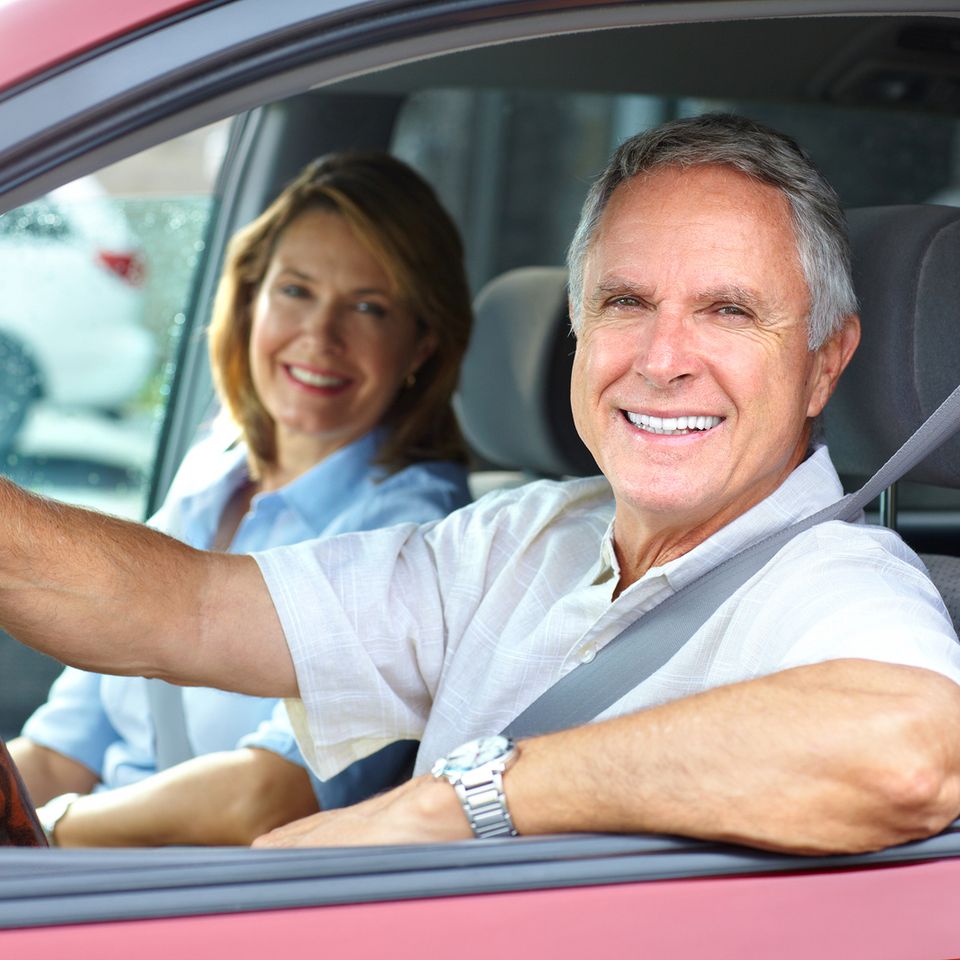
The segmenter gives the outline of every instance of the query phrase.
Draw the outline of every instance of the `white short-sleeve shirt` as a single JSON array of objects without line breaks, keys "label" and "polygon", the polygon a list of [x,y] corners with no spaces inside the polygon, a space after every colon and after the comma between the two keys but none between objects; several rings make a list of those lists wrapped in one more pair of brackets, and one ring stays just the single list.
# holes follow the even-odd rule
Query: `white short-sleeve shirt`
[{"label": "white short-sleeve shirt", "polygon": [[[825,447],[819,448],[770,496],[686,554],[648,572],[613,600],[619,573],[612,540],[614,504],[609,486],[602,478],[534,484],[490,495],[432,525],[409,524],[256,554],[284,629],[296,670],[302,700],[288,703],[302,750],[322,778],[397,738],[421,739],[417,772],[464,740],[498,732],[559,678],[584,663],[636,618],[743,547],[835,501],[843,492]],[[602,715],[611,717],[797,665],[844,657],[858,657],[928,667],[960,682],[960,648],[947,611],[916,555],[891,531],[866,525],[831,522],[799,534],[760,572],[736,591],[670,661]]]}]

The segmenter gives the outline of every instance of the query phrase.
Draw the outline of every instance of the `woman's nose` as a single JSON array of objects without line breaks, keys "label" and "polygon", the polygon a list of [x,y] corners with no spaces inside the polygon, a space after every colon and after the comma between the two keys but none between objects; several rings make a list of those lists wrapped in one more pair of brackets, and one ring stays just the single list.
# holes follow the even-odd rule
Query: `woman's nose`
[{"label": "woman's nose", "polygon": [[343,339],[343,322],[342,313],[335,303],[327,301],[317,301],[304,318],[304,332],[309,335],[315,337],[319,342],[327,344],[340,344]]}]

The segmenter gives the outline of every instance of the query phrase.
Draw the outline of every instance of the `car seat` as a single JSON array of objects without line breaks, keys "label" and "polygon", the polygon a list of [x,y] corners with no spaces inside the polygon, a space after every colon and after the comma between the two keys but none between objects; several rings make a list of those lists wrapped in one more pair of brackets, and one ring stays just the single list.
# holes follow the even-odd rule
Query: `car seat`
[{"label": "car seat", "polygon": [[591,475],[599,470],[576,432],[570,410],[569,391],[575,341],[570,331],[566,289],[567,273],[563,267],[530,267],[511,270],[491,280],[475,298],[475,323],[470,345],[464,360],[455,407],[464,435],[477,457],[480,469],[471,471],[470,486],[475,497],[495,488],[514,485],[531,479]]},{"label": "car seat", "polygon": [[[838,473],[854,482],[872,473],[901,445],[960,382],[960,341],[957,316],[960,304],[960,209],[931,205],[901,205],[848,210],[855,287],[861,304],[862,341],[823,415],[825,434]],[[904,480],[954,490],[960,488],[960,435],[956,435],[910,472]],[[956,625],[960,628],[960,558],[921,553]],[[926,508],[919,515],[927,525],[955,523],[954,529],[960,532],[960,519],[955,511]],[[887,511],[886,523],[897,526],[896,510]],[[913,504],[922,509],[922,499]]]}]

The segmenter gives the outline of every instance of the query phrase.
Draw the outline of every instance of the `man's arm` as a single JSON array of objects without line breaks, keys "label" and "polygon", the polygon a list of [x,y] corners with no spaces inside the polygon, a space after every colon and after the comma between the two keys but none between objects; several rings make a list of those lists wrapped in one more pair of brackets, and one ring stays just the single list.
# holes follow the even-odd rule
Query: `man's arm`
[{"label": "man's arm", "polygon": [[245,845],[265,831],[318,811],[317,802],[306,770],[268,750],[253,747],[199,756],[128,786],[83,797],[75,801],[56,827],[56,843],[62,847],[152,846],[167,845]]},{"label": "man's arm", "polygon": [[[960,687],[942,676],[920,669],[862,660],[844,660],[796,668],[756,680],[723,687],[628,716],[522,742],[519,760],[503,777],[512,818],[521,834],[588,831],[673,833],[798,853],[863,852],[934,834],[960,814]],[[448,840],[469,837],[469,828],[453,789],[446,783],[422,776],[395,791],[345,810],[321,814],[266,835],[259,845],[330,845]]]},{"label": "man's arm", "polygon": [[0,480],[0,522],[3,528],[0,556],[0,624],[20,641],[72,665],[100,672],[158,677],[175,682],[211,686],[262,696],[279,697],[297,695],[296,679],[277,616],[256,563],[250,557],[200,552],[143,526],[40,498]]}]

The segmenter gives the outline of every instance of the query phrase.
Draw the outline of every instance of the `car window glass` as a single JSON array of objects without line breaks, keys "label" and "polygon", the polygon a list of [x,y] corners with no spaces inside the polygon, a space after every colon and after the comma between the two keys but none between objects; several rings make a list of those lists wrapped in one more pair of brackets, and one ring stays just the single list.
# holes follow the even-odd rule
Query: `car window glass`
[{"label": "car window glass", "polygon": [[[162,145],[58,189],[0,217],[0,471],[29,488],[64,501],[83,504],[131,519],[144,519],[152,469],[194,276],[203,259],[206,229],[213,209],[213,185],[226,144],[225,127],[218,124]],[[0,735],[14,735],[30,710],[41,700],[59,667],[0,634],[0,676],[18,676],[18,691],[7,691],[0,706]]]},{"label": "car window glass", "polygon": [[0,284],[4,291],[0,323],[0,471],[45,494],[138,519],[143,517],[148,481],[194,271],[201,258],[212,201],[212,183],[224,143],[219,126],[176,140],[62,187],[48,195],[0,216]]},{"label": "car window glass", "polygon": [[905,111],[664,97],[651,95],[604,95],[513,90],[435,89],[411,95],[400,113],[391,149],[433,182],[465,235],[470,278],[475,290],[492,277],[511,268],[536,264],[561,264],[588,185],[618,144],[632,134],[676,117],[725,110],[750,116],[793,135],[804,146],[838,190],[846,206],[925,202],[960,204],[960,125],[953,117]]}]

